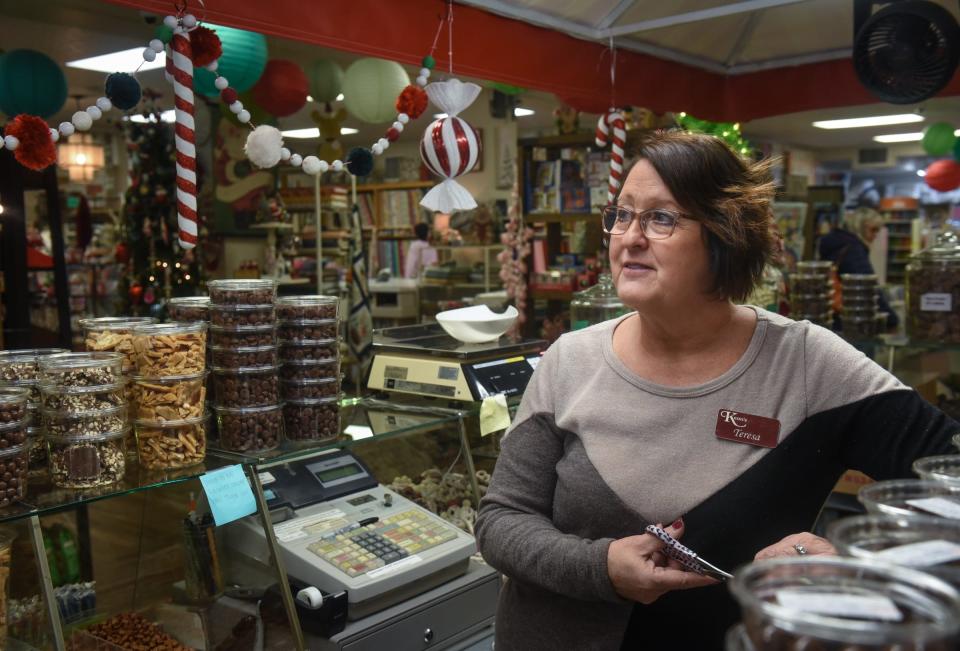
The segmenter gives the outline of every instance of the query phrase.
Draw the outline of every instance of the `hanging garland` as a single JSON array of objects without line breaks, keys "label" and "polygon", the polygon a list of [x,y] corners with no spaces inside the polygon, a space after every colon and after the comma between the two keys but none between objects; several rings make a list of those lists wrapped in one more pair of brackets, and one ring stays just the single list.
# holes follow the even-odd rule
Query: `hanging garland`
[{"label": "hanging garland", "polygon": [[675,120],[678,126],[687,131],[695,133],[702,133],[715,136],[727,143],[733,150],[744,156],[749,156],[752,151],[752,145],[742,136],[739,123],[728,123],[724,122],[716,123],[705,120],[698,119],[684,112],[681,112],[675,115]]}]

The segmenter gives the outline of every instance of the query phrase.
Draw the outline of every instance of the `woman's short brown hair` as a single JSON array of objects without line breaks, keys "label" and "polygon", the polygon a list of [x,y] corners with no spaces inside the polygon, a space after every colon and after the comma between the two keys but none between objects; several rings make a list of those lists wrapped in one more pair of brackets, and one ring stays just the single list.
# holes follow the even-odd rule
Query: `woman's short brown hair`
[{"label": "woman's short brown hair", "polygon": [[702,224],[714,281],[710,291],[717,297],[738,302],[745,300],[758,282],[774,248],[771,205],[774,195],[774,185],[770,178],[771,161],[754,163],[741,157],[720,139],[713,136],[676,131],[659,131],[640,141],[624,174],[624,180],[636,161],[646,160],[652,165],[681,208]]}]

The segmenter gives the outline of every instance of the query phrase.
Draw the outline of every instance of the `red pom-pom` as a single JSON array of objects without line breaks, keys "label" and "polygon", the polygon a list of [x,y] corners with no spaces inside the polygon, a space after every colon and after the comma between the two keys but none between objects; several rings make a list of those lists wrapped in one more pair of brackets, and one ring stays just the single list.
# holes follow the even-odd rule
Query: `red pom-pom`
[{"label": "red pom-pom", "polygon": [[222,54],[222,44],[219,38],[214,31],[206,27],[200,26],[189,32],[193,63],[198,67],[203,67],[220,58]]},{"label": "red pom-pom", "polygon": [[394,142],[400,137],[400,132],[395,128],[390,128],[386,133],[386,137],[389,142]]},{"label": "red pom-pom", "polygon": [[57,151],[52,139],[49,126],[43,119],[32,115],[20,114],[7,124],[4,134],[16,137],[19,141],[17,149],[13,152],[17,162],[30,169],[39,171],[55,163],[57,159]]},{"label": "red pom-pom", "polygon": [[407,114],[412,119],[416,119],[426,110],[428,103],[428,97],[425,91],[420,87],[413,85],[408,85],[401,93],[397,99],[396,106],[398,112]]},{"label": "red pom-pom", "polygon": [[230,87],[229,87],[220,92],[221,98],[224,103],[228,106],[239,100],[238,99],[238,94],[236,90]]}]

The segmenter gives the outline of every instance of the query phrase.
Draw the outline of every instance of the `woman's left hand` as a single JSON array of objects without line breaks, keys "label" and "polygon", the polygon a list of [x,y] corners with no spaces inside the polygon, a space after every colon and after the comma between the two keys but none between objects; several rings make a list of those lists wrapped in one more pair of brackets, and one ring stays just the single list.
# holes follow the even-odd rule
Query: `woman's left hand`
[{"label": "woman's left hand", "polygon": [[808,555],[812,556],[821,555],[837,555],[837,550],[829,541],[808,532],[788,535],[780,541],[761,550],[755,556],[755,560],[761,560],[770,558]]}]

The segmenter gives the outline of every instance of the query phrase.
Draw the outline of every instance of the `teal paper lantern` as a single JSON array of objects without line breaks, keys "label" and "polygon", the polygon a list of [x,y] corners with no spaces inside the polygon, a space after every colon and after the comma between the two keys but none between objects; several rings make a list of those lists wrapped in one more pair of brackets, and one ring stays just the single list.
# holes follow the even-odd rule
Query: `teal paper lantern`
[{"label": "teal paper lantern", "polygon": [[960,162],[960,138],[956,138],[953,149],[952,154],[954,160]]},{"label": "teal paper lantern", "polygon": [[398,95],[409,83],[409,76],[400,64],[392,61],[374,58],[364,58],[353,62],[345,72],[342,87],[345,106],[352,115],[363,122],[375,124],[395,121],[397,115],[396,102]]},{"label": "teal paper lantern", "polygon": [[956,141],[954,133],[954,128],[951,124],[944,122],[938,122],[931,125],[925,129],[922,140],[923,149],[929,154],[933,156],[943,156],[949,154],[952,150]]},{"label": "teal paper lantern", "polygon": [[228,27],[209,24],[207,26],[215,31],[221,42],[223,51],[218,63],[217,73],[213,73],[203,68],[194,68],[194,90],[207,97],[217,97],[219,93],[214,84],[217,74],[227,78],[230,84],[239,94],[252,88],[260,78],[266,65],[268,56],[266,38],[260,34]]},{"label": "teal paper lantern", "polygon": [[0,111],[11,117],[21,113],[47,118],[57,113],[64,105],[67,95],[67,84],[63,73],[58,64],[45,54],[33,50],[17,49],[0,55]]},{"label": "teal paper lantern", "polygon": [[342,68],[334,61],[327,59],[318,59],[309,66],[308,75],[310,94],[316,102],[324,103],[333,102],[341,92],[344,73]]}]

